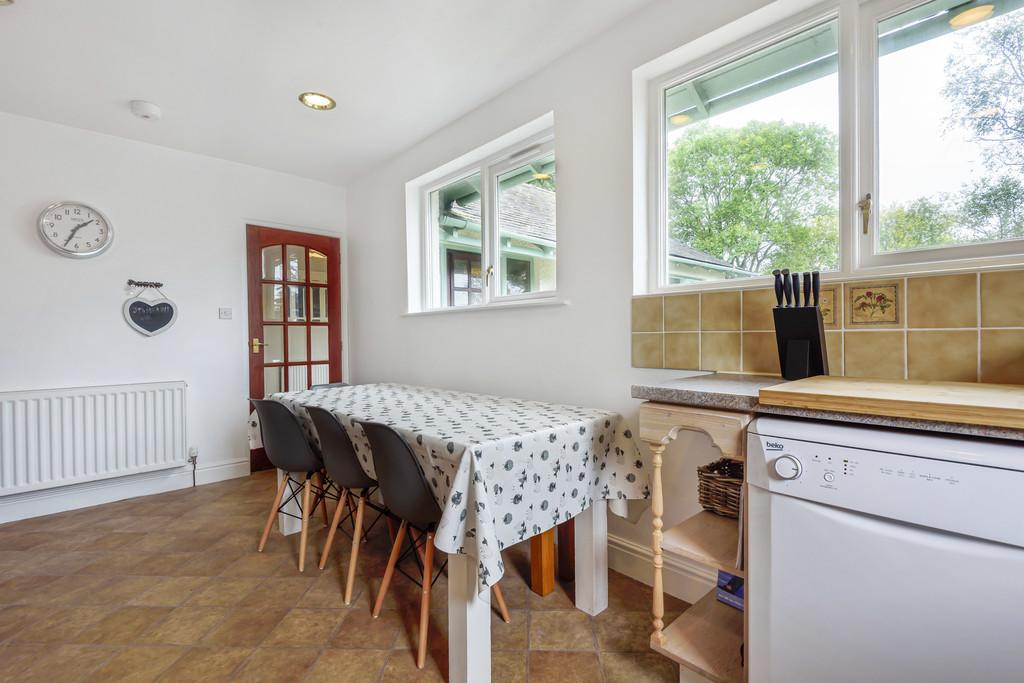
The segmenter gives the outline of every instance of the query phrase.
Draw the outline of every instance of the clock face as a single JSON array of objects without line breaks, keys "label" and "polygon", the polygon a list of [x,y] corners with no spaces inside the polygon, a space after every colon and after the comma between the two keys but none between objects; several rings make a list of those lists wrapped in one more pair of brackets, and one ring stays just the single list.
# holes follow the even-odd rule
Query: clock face
[{"label": "clock face", "polygon": [[72,202],[60,202],[47,207],[39,217],[39,231],[44,241],[50,248],[63,255],[75,258],[81,258],[98,255],[108,248],[112,242],[113,236],[112,227],[109,222],[99,211],[83,204]]}]

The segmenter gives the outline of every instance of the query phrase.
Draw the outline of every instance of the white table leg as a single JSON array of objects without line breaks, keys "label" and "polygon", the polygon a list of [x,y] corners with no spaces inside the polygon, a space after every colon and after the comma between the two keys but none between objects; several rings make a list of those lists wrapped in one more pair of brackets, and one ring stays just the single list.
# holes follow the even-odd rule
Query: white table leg
[{"label": "white table leg", "polygon": [[449,683],[486,683],[491,680],[490,591],[477,592],[477,561],[475,557],[459,554],[448,554],[449,663]]},{"label": "white table leg", "polygon": [[589,509],[575,517],[575,602],[577,608],[591,615],[597,615],[608,607],[608,561],[607,538],[607,504],[605,500],[596,500]]},{"label": "white table leg", "polygon": [[[301,530],[301,509],[297,500],[293,499],[283,508],[283,512],[288,512],[298,517],[293,517],[283,514],[278,514],[279,528],[283,535],[289,535],[297,533]],[[277,477],[278,487],[287,473],[279,469],[277,472]],[[291,490],[289,487],[285,492],[283,500],[287,500],[291,495]]]}]

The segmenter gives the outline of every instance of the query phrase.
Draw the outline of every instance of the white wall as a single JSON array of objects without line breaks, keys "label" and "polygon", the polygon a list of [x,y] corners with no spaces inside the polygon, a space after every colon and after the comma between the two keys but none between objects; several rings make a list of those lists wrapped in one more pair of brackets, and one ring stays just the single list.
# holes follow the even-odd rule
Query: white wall
[{"label": "white wall", "polygon": [[[199,467],[208,469],[240,462],[239,468],[219,468],[225,472],[248,472],[248,455],[245,425],[248,393],[245,222],[274,223],[339,232],[344,225],[344,189],[279,173],[26,118],[0,113],[0,383],[0,391],[180,379],[188,382],[188,445],[200,448]],[[58,200],[83,201],[104,212],[115,227],[115,240],[109,251],[95,259],[76,261],[58,256],[44,246],[36,231],[36,218],[43,208]],[[149,339],[127,327],[121,313],[128,278],[164,282],[164,293],[179,305],[179,317],[173,329]],[[218,307],[232,307],[233,320],[218,320]]]},{"label": "white wall", "polygon": [[[682,372],[632,369],[630,365],[630,299],[632,291],[632,186],[631,72],[634,68],[767,3],[763,0],[735,0],[711,4],[676,0],[660,0],[647,8],[359,180],[348,187],[351,264],[352,377],[358,382],[391,380],[579,404],[615,410],[634,418],[639,402],[630,398],[630,383],[682,376]],[[404,183],[553,109],[555,116],[558,175],[558,274],[560,294],[570,300],[569,306],[406,317]],[[703,442],[687,436],[669,451],[666,473],[668,488],[667,523],[682,519],[696,511],[695,467],[716,457]],[[649,545],[649,518],[646,514],[637,525],[612,519],[610,531],[636,548]],[[683,453],[696,443],[700,452]]]}]

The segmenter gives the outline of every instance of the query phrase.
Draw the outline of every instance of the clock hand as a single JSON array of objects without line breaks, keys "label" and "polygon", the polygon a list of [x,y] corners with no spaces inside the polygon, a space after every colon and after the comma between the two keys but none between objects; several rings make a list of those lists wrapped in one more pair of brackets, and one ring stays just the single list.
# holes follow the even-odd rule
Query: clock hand
[{"label": "clock hand", "polygon": [[82,223],[74,227],[71,231],[63,246],[67,246],[78,230],[84,227],[90,223],[94,222],[95,219],[93,219]]}]

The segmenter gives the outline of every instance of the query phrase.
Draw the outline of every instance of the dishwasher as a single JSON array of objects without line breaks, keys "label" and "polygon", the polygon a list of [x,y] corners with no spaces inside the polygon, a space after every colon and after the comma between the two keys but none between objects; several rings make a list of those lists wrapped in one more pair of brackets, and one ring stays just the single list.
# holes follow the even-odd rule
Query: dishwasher
[{"label": "dishwasher", "polygon": [[748,679],[753,683],[1010,682],[1024,679],[1024,445],[1014,442],[785,418],[757,417],[747,429]]}]

